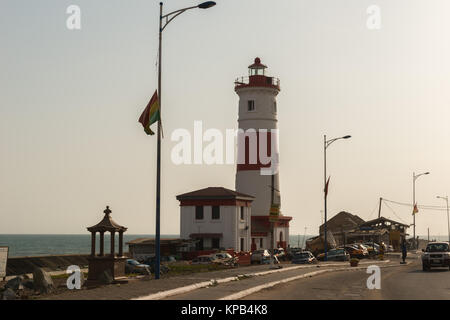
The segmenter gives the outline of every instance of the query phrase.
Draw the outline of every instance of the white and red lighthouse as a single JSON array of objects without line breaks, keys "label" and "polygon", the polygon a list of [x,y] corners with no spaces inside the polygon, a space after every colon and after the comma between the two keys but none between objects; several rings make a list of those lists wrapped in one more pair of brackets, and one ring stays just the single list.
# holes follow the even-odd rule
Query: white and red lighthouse
[{"label": "white and red lighthouse", "polygon": [[[256,58],[253,64],[249,66],[249,76],[238,78],[235,82],[235,90],[239,97],[239,116],[238,120],[239,126],[245,133],[244,139],[238,139],[238,159],[242,159],[237,166],[235,187],[237,192],[251,195],[255,198],[251,206],[251,246],[252,250],[261,248],[266,249],[271,247],[271,224],[269,218],[272,205],[281,206],[278,169],[274,175],[262,174],[261,169],[271,167],[272,163],[261,158],[260,149],[267,143],[265,147],[267,156],[278,155],[278,148],[273,133],[277,128],[277,106],[276,97],[280,90],[280,80],[266,75],[266,66],[262,64],[260,59]],[[274,235],[273,246],[286,248],[289,241],[289,222],[293,217],[284,216],[280,213],[278,220],[273,226]]]}]

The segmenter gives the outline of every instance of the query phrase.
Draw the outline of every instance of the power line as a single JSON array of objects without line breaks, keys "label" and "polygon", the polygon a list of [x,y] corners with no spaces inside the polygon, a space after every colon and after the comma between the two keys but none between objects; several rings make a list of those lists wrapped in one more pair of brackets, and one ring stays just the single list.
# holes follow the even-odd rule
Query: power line
[{"label": "power line", "polygon": [[386,203],[384,203],[393,213],[396,217],[402,221],[403,223],[408,224],[407,222],[406,222],[396,214],[394,210]]},{"label": "power line", "polygon": [[[446,211],[447,210],[446,207],[430,205],[418,205],[417,207],[421,209],[428,210],[442,211]],[[395,201],[390,200],[383,198],[384,201],[394,204],[410,207],[413,207],[413,205],[409,203],[406,203]]]},{"label": "power line", "polygon": [[376,209],[378,205],[378,202],[377,202],[374,208],[368,218],[369,220],[371,218]]}]

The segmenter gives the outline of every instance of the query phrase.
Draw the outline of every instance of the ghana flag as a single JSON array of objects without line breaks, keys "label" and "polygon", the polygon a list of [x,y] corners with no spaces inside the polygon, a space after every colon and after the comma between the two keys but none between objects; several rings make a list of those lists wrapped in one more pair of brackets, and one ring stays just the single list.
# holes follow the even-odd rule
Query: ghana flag
[{"label": "ghana flag", "polygon": [[160,117],[160,112],[157,92],[156,90],[155,92],[147,106],[141,115],[139,119],[139,122],[143,125],[144,129],[145,132],[149,135],[154,135],[154,133],[150,128],[151,125],[156,122],[159,121]]}]

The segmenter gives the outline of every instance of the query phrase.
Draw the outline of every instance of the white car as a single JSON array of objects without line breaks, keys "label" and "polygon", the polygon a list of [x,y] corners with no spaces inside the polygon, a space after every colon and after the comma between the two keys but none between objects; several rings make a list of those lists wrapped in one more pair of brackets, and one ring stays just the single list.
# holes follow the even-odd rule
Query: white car
[{"label": "white car", "polygon": [[221,252],[223,253],[214,253],[209,256],[214,257],[212,258],[220,260],[225,259],[232,259],[232,257],[229,253],[225,252]]},{"label": "white car", "polygon": [[434,267],[439,267],[450,268],[450,248],[448,242],[432,242],[427,245],[426,250],[423,250],[422,259],[423,271],[428,271]]}]

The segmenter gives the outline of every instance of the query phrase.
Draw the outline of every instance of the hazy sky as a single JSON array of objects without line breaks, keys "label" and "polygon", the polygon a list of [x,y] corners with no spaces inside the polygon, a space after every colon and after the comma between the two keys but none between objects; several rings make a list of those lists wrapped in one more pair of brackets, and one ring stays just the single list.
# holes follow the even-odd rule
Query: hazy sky
[{"label": "hazy sky", "polygon": [[[417,179],[417,199],[419,204],[444,205],[436,196],[450,194],[450,127],[450,1],[378,0],[316,0],[312,1],[218,0],[216,7],[206,10],[190,10],[177,18],[164,30],[163,75],[163,115],[165,135],[162,162],[162,233],[177,234],[179,230],[179,207],[175,195],[209,186],[222,186],[234,189],[235,165],[173,165],[170,159],[170,151],[176,143],[169,140],[171,132],[179,127],[192,131],[194,120],[203,120],[203,128],[236,128],[238,97],[234,91],[234,78],[247,74],[247,67],[257,55],[269,68],[269,73],[281,79],[281,91],[278,97],[280,140],[282,213],[293,216],[290,233],[317,233],[321,220],[323,180],[323,134],[333,137],[351,134],[353,139],[335,142],[328,150],[328,171],[331,176],[329,196],[329,217],[344,209],[365,219],[376,218],[376,207],[380,196],[400,202],[412,202],[412,172],[432,171],[430,175]],[[159,1],[81,0],[1,0],[0,5],[0,148],[0,233],[87,233],[85,228],[101,220],[105,205],[110,205],[116,221],[128,227],[130,233],[154,233],[156,150],[156,138],[147,136],[137,120],[157,86],[156,66]],[[446,212],[421,210],[417,216],[417,234],[447,234]],[[66,8],[73,3],[81,8],[81,30],[68,30]],[[370,4],[381,7],[381,30],[369,30],[366,24]],[[165,13],[198,3],[198,1],[165,1]],[[412,222],[411,209],[390,204],[402,221]],[[399,220],[385,205],[381,215]]]}]

